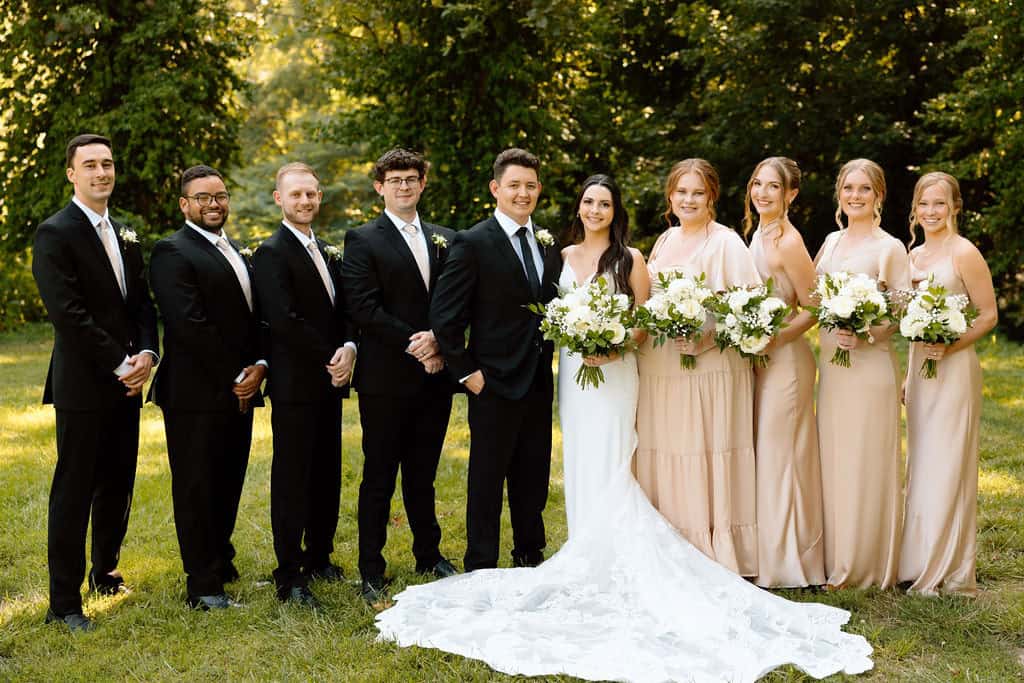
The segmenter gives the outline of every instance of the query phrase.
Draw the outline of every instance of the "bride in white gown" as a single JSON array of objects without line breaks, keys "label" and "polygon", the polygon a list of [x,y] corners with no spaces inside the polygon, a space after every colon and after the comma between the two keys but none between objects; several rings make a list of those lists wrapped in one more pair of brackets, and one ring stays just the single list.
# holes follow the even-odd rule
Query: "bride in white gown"
[{"label": "bride in white gown", "polygon": [[[636,442],[635,421],[638,378],[633,354],[602,364],[606,382],[596,389],[581,390],[572,379],[583,359],[562,350],[559,363],[559,395],[569,539],[556,554],[536,568],[479,570],[428,584],[409,587],[394,598],[397,604],[376,616],[381,639],[443,650],[483,661],[500,672],[525,675],[568,674],[584,679],[659,683],[665,681],[751,681],[787,662],[818,678],[839,672],[854,674],[871,669],[871,647],[863,637],[842,632],[850,613],[826,605],[792,602],[757,588],[695,550],[652,506],[630,472]],[[559,286],[582,284],[572,264],[583,270],[602,272],[622,290],[633,289],[640,300],[646,297],[646,271],[639,253],[624,248],[627,226],[617,185],[608,176],[593,176],[586,181],[576,203],[574,231],[586,234],[584,244],[568,248]],[[593,245],[617,245],[599,264]]]}]

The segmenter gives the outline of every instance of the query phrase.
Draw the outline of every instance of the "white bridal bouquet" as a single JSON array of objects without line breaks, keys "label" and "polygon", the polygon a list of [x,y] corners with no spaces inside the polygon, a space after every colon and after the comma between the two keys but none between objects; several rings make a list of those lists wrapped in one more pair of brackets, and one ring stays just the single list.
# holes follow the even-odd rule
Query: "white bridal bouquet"
[{"label": "white bridal bouquet", "polygon": [[[968,296],[951,294],[940,284],[935,283],[932,276],[920,282],[916,290],[910,293],[900,324],[900,334],[911,341],[950,344],[958,340],[974,322],[979,312],[971,305]],[[935,378],[937,371],[936,360],[928,358],[923,363],[919,373],[925,378]]]},{"label": "white bridal bouquet", "polygon": [[[704,273],[694,278],[678,272],[658,273],[660,289],[636,310],[636,326],[645,330],[652,336],[655,348],[668,340],[680,337],[699,341],[708,310],[705,304],[715,295],[706,285]],[[680,354],[680,368],[693,369],[696,365],[696,357],[686,354]]]},{"label": "white bridal bouquet", "polygon": [[[532,304],[527,308],[543,317],[540,328],[545,338],[582,356],[622,354],[634,346],[632,337],[628,332],[632,324],[630,298],[624,294],[611,292],[604,277],[598,277],[583,285],[560,291],[560,296],[546,304]],[[582,364],[574,379],[581,388],[585,389],[589,386],[598,387],[605,379],[601,368]]]},{"label": "white bridal bouquet", "polygon": [[[854,332],[858,338],[873,342],[870,332],[870,326],[893,320],[887,298],[879,288],[877,281],[865,274],[838,271],[819,275],[813,295],[821,303],[816,307],[809,307],[816,317],[820,326],[826,330],[845,329]],[[849,350],[836,348],[830,363],[850,368]]]},{"label": "white bridal bouquet", "polygon": [[708,304],[716,319],[716,342],[720,350],[735,348],[741,356],[750,360],[752,367],[767,367],[768,355],[760,355],[776,333],[786,325],[791,309],[783,300],[772,295],[772,282],[770,278],[766,284],[751,287],[737,286],[719,294]]}]

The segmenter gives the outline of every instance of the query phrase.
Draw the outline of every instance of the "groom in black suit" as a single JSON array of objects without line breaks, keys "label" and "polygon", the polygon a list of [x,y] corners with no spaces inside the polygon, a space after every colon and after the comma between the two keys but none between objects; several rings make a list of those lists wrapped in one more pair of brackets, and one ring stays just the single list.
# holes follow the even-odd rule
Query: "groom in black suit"
[{"label": "groom in black suit", "polygon": [[445,578],[458,572],[439,552],[441,530],[436,517],[434,482],[450,414],[454,384],[447,373],[429,322],[430,299],[454,232],[447,228],[421,221],[416,207],[426,183],[427,164],[419,154],[395,148],[379,158],[373,168],[374,187],[384,200],[384,210],[376,220],[346,233],[342,278],[349,314],[359,329],[360,359],[355,370],[354,387],[358,391],[364,463],[359,495],[359,564],[364,599],[374,604],[385,587],[383,553],[397,473],[401,467],[404,503],[413,537],[413,549],[417,571]]},{"label": "groom in black suit", "polygon": [[312,230],[322,198],[318,174],[306,164],[290,163],[278,170],[274,197],[284,216],[277,230],[255,252],[256,289],[270,333],[270,367],[267,391],[272,403],[273,457],[271,480],[271,523],[278,566],[273,573],[280,600],[314,608],[319,605],[308,586],[310,579],[343,580],[343,573],[330,559],[339,513],[341,478],[341,445],[342,399],[346,396],[357,349],[350,337],[340,276],[340,250],[317,239]]},{"label": "groom in black suit", "polygon": [[54,344],[42,402],[55,404],[57,459],[49,500],[48,529],[48,564],[50,579],[50,603],[46,622],[62,622],[75,631],[90,630],[94,623],[83,615],[80,589],[85,570],[85,540],[92,511],[92,567],[88,575],[90,589],[109,595],[126,590],[117,566],[130,511],[138,450],[140,393],[151,372],[158,346],[156,315],[147,287],[143,258],[134,233],[110,219],[107,206],[116,179],[110,139],[88,133],[71,139],[66,148],[66,176],[75,188],[71,203],[38,226],[34,241],[32,271],[54,329]]},{"label": "groom in black suit", "polygon": [[[554,299],[561,262],[560,250],[550,234],[534,225],[531,217],[541,191],[538,158],[523,149],[505,149],[495,160],[490,188],[498,206],[493,216],[456,235],[432,300],[430,320],[442,353],[453,375],[468,389],[471,438],[467,510],[467,549],[464,561],[466,571],[497,566],[503,485],[507,481],[513,536],[512,558],[514,566],[535,566],[544,560],[542,551],[546,543],[542,513],[546,503],[550,471],[553,344],[544,341],[539,330],[540,317],[525,308],[531,303]],[[464,330],[470,329],[467,343]]]},{"label": "groom in black suit", "polygon": [[236,551],[231,543],[251,445],[253,407],[263,405],[259,389],[266,371],[258,308],[254,292],[251,264],[223,229],[229,213],[229,195],[221,174],[209,166],[194,166],[182,173],[179,206],[185,218],[185,226],[156,244],[151,257],[150,272],[152,286],[164,324],[164,357],[149,394],[163,410],[177,536],[187,580],[187,603],[201,610],[222,609],[235,605],[224,592],[224,584],[239,577],[232,561]]}]

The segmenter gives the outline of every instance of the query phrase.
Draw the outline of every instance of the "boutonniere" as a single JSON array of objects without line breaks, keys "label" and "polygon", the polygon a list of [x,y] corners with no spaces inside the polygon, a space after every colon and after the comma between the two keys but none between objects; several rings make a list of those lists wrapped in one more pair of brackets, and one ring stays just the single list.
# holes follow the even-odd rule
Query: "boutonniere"
[{"label": "boutonniere", "polygon": [[554,238],[548,230],[544,229],[535,230],[534,236],[538,243],[545,247],[551,247],[554,243]]},{"label": "boutonniere", "polygon": [[251,258],[254,252],[252,248],[248,247],[243,247],[238,250],[240,255],[246,258]]},{"label": "boutonniere", "polygon": [[431,237],[431,241],[436,247],[437,257],[440,257],[440,250],[448,248],[448,240],[442,235],[438,233],[434,233]]},{"label": "boutonniere", "polygon": [[341,260],[343,254],[342,250],[335,246],[331,245],[326,245],[323,249],[328,258],[332,260]]},{"label": "boutonniere", "polygon": [[127,243],[138,244],[138,237],[136,232],[132,230],[127,227],[121,227],[119,234],[123,242]]}]

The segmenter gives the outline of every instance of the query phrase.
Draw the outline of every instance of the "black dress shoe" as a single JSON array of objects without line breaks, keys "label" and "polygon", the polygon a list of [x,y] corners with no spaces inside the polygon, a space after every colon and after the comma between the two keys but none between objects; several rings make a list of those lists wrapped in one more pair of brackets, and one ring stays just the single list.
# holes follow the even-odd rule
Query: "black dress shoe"
[{"label": "black dress shoe", "polygon": [[320,608],[321,606],[318,600],[306,586],[294,586],[284,592],[279,591],[278,596],[282,602],[295,604],[315,610]]},{"label": "black dress shoe", "polygon": [[417,572],[423,574],[430,574],[437,578],[445,578],[459,574],[458,570],[447,558],[442,558],[431,567],[417,567]]},{"label": "black dress shoe", "polygon": [[544,561],[544,557],[542,551],[532,551],[534,552],[520,553],[521,554],[512,553],[513,567],[535,567],[539,565]]},{"label": "black dress shoe", "polygon": [[188,596],[186,601],[189,607],[203,611],[216,610],[242,607],[242,604],[231,599],[224,593],[219,594],[196,596]]},{"label": "black dress shoe", "polygon": [[87,632],[96,629],[96,624],[82,613],[78,612],[60,616],[56,615],[52,610],[48,609],[45,619],[45,623],[62,623],[68,627],[71,632]]},{"label": "black dress shoe", "polygon": [[383,576],[370,576],[363,579],[361,583],[361,596],[365,602],[371,606],[382,601],[386,596],[387,587],[390,585],[390,581]]},{"label": "black dress shoe", "polygon": [[310,580],[318,580],[330,582],[345,581],[345,576],[342,570],[339,566],[333,564],[329,564],[322,567],[309,571],[307,574]]},{"label": "black dress shoe", "polygon": [[131,593],[131,591],[125,584],[122,576],[117,572],[110,574],[97,574],[90,572],[88,576],[88,582],[89,590],[98,594],[110,596],[114,595]]}]

